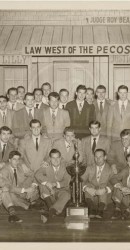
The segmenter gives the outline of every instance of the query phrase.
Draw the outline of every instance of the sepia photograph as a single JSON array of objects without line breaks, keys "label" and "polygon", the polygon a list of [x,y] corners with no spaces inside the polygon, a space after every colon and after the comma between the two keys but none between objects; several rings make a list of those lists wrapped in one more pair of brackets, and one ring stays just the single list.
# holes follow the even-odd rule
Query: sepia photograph
[{"label": "sepia photograph", "polygon": [[[13,242],[18,243],[53,243],[52,248],[57,243],[117,243],[130,242],[130,5],[129,1],[122,2],[104,1],[47,1],[0,1],[0,244]],[[60,247],[71,247],[71,244],[64,244]]]}]

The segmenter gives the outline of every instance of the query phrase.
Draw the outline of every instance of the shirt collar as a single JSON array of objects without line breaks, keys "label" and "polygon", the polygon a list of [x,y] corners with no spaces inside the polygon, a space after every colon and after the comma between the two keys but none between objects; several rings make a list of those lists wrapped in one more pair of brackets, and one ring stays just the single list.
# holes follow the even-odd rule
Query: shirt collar
[{"label": "shirt collar", "polygon": [[77,99],[76,100],[77,104],[79,105],[81,103],[83,107],[84,102],[84,101],[85,100],[81,101]]},{"label": "shirt collar", "polygon": [[0,143],[3,149],[3,145],[5,145],[6,144],[7,147],[7,144],[6,142],[5,144],[4,142],[0,140]]},{"label": "shirt collar", "polygon": [[0,112],[3,117],[3,112],[4,112],[6,116],[7,112],[7,107],[4,111],[0,109]]},{"label": "shirt collar", "polygon": [[[58,110],[58,106],[54,111],[55,115],[57,115]],[[51,115],[53,112],[53,111],[51,107],[50,108]]]},{"label": "shirt collar", "polygon": [[118,101],[120,106],[121,105],[124,104],[126,106],[128,102],[128,99],[126,99],[123,103],[123,101],[119,99]]},{"label": "shirt collar", "polygon": [[65,144],[67,146],[65,147],[70,146],[72,145],[65,140]]},{"label": "shirt collar", "polygon": [[98,136],[95,136],[91,135],[91,140],[93,141],[94,138],[96,138],[96,142],[97,142],[99,138],[99,134]]},{"label": "shirt collar", "polygon": [[37,137],[38,139],[39,142],[41,136],[40,135],[38,136],[34,136],[32,133],[32,138],[35,142]]},{"label": "shirt collar", "polygon": [[102,171],[105,165],[105,163],[101,166],[97,166],[96,164],[97,169],[101,168]]},{"label": "shirt collar", "polygon": [[55,167],[52,165],[54,172],[58,171],[60,167],[61,166]]},{"label": "shirt collar", "polygon": [[98,104],[100,104],[101,101],[103,105],[105,103],[105,99],[101,100],[97,99]]},{"label": "shirt collar", "polygon": [[29,107],[25,106],[26,109],[29,114],[29,110],[31,109],[33,113],[34,111],[34,107],[30,108]]}]

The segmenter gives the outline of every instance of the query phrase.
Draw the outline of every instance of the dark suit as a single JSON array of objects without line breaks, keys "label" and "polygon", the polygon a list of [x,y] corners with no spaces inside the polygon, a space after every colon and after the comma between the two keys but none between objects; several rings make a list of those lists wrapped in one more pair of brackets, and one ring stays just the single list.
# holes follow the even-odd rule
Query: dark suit
[{"label": "dark suit", "polygon": [[81,113],[79,113],[79,112],[76,100],[70,101],[72,102],[67,103],[66,108],[69,112],[71,124],[70,123],[71,127],[75,130],[76,137],[80,139],[81,139],[87,135],[91,134],[90,133],[89,128],[89,123],[94,120],[95,120],[95,109],[94,105],[89,105],[85,100],[84,103]]}]

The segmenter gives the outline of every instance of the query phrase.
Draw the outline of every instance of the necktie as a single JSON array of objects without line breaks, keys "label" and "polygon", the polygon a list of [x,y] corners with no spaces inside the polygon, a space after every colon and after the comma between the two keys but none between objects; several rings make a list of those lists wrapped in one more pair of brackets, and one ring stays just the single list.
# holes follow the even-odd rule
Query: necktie
[{"label": "necktie", "polygon": [[101,100],[100,105],[100,113],[102,116],[103,110],[103,102]]},{"label": "necktie", "polygon": [[16,104],[12,104],[12,110],[14,110],[14,105]]},{"label": "necktie", "polygon": [[93,138],[93,142],[92,149],[93,154],[94,154],[96,146],[96,138]]},{"label": "necktie", "polygon": [[16,169],[14,169],[14,176],[16,184],[17,187],[17,176]]},{"label": "necktie", "polygon": [[68,144],[67,147],[67,152],[69,152],[70,146],[70,144]]},{"label": "necktie", "polygon": [[97,182],[99,182],[101,175],[102,171],[102,167],[99,167],[97,174]]},{"label": "necktie", "polygon": [[32,109],[29,109],[29,117],[31,121],[33,118],[32,113]]},{"label": "necktie", "polygon": [[36,108],[38,109],[39,108],[39,104],[36,104]]},{"label": "necktie", "polygon": [[127,152],[127,149],[129,148],[125,147],[124,152],[125,159],[128,153]]},{"label": "necktie", "polygon": [[3,145],[2,155],[2,159],[3,159],[6,147],[6,144]]},{"label": "necktie", "polygon": [[121,117],[123,120],[125,112],[125,107],[124,102],[122,102],[121,109]]},{"label": "necktie", "polygon": [[55,123],[55,118],[56,118],[55,114],[55,110],[52,110],[52,117],[53,127]]},{"label": "necktie", "polygon": [[79,103],[79,112],[81,115],[82,109],[82,103]]},{"label": "necktie", "polygon": [[3,113],[3,124],[5,124],[6,120],[6,116],[4,111]]},{"label": "necktie", "polygon": [[58,172],[58,168],[55,168],[55,178],[57,179]]},{"label": "necktie", "polygon": [[62,107],[63,110],[65,108],[63,104]]},{"label": "necktie", "polygon": [[39,148],[38,142],[38,138],[36,138],[36,149],[38,152],[38,146]]}]

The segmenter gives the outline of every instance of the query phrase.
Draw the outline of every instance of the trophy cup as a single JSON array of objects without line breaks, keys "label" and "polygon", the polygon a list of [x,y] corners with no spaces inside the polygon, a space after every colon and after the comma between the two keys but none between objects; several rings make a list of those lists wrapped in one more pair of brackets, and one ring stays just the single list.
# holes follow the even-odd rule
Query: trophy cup
[{"label": "trophy cup", "polygon": [[84,206],[83,205],[83,196],[82,185],[81,174],[82,176],[86,169],[86,167],[81,165],[78,160],[79,156],[78,147],[78,140],[75,140],[74,144],[75,150],[74,158],[75,162],[76,163],[72,166],[68,166],[67,169],[68,173],[70,174],[72,178],[71,182],[72,196],[72,201],[71,203],[72,205],[66,209],[66,215],[65,222],[67,229],[78,229],[83,230],[87,228],[88,228],[89,219],[88,216],[88,208]]}]

